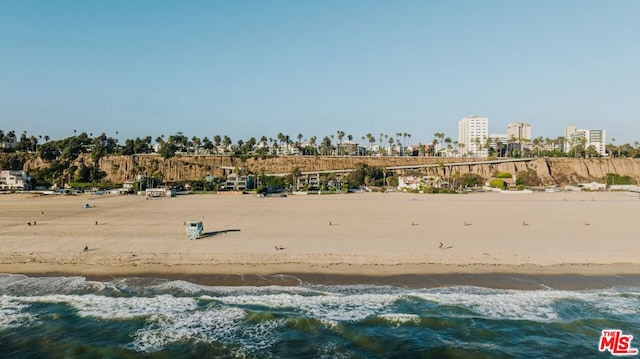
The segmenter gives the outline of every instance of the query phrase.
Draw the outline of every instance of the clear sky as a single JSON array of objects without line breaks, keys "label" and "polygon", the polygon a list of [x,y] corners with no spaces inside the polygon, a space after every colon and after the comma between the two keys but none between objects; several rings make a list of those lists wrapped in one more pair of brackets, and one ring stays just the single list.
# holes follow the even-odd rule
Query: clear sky
[{"label": "clear sky", "polygon": [[373,0],[271,1],[54,0],[0,0],[0,129],[48,135],[55,139],[71,136],[75,131],[124,137],[171,135],[181,130],[187,136],[229,135],[234,142],[260,136],[275,137],[279,133],[323,137],[343,130],[357,139],[366,134],[410,132],[412,143],[430,142],[437,131],[457,140],[457,121],[468,115],[487,115],[491,133],[505,133],[507,123],[519,121],[531,123],[533,136],[558,137],[569,124],[582,128],[607,130],[607,142],[630,143],[640,140],[640,1],[545,0],[529,1],[456,0],[378,1]]}]

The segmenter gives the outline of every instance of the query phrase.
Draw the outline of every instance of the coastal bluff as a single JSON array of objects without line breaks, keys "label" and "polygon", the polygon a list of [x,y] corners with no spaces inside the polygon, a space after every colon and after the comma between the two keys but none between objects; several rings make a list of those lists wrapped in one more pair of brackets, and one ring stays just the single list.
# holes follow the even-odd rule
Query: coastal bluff
[{"label": "coastal bluff", "polygon": [[[421,170],[424,175],[446,176],[455,173],[461,174],[472,173],[488,178],[499,172],[508,172],[516,175],[520,172],[536,175],[542,185],[555,184],[561,185],[582,182],[601,181],[609,173],[630,177],[640,184],[640,159],[626,158],[537,158],[526,161],[497,163],[468,164],[477,161],[482,161],[486,159],[429,157],[339,157],[321,156],[317,157],[291,156],[260,158],[242,158],[230,156],[208,155],[178,156],[166,159],[158,155],[112,155],[101,158],[98,164],[100,170],[107,174],[105,180],[116,183],[133,181],[138,174],[157,177],[167,182],[198,180],[210,175],[222,178],[235,168],[256,174],[276,174],[291,173],[295,167],[304,172],[350,169],[364,163],[370,166],[385,167],[423,165],[435,165]],[[32,169],[47,167],[48,163],[38,158],[25,161],[22,168],[27,171]],[[83,155],[76,160],[76,166],[82,161],[89,166],[92,162],[89,156]]]}]

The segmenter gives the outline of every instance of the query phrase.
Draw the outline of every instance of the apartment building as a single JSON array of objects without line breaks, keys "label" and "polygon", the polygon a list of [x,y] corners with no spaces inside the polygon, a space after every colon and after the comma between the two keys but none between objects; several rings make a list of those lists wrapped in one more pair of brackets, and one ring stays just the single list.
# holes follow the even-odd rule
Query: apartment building
[{"label": "apartment building", "polygon": [[599,130],[579,129],[574,126],[565,126],[565,140],[564,151],[568,152],[577,145],[582,145],[585,149],[593,146],[598,154],[602,156],[606,155],[606,130]]},{"label": "apartment building", "polygon": [[458,140],[459,146],[462,150],[462,155],[468,154],[475,157],[488,157],[488,150],[485,145],[486,140],[488,136],[488,118],[483,116],[467,116],[459,121],[458,126]]},{"label": "apartment building", "polygon": [[507,126],[507,140],[514,140],[519,143],[522,142],[526,142],[531,141],[532,137],[531,132],[531,125],[526,123],[518,122],[513,123],[509,123]]}]

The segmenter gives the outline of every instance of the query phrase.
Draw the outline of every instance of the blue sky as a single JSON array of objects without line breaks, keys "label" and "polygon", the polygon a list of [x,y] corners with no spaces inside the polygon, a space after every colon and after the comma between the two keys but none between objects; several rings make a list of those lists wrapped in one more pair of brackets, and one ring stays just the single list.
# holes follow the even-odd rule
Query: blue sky
[{"label": "blue sky", "polygon": [[565,125],[607,130],[608,143],[613,136],[618,144],[640,140],[640,39],[640,0],[608,1],[487,1],[377,1],[373,0],[271,1],[164,1],[157,0],[65,1],[0,0],[0,129],[61,138],[72,135],[74,130],[127,138],[182,132],[188,136],[229,135],[233,141],[261,136],[274,137],[279,133],[322,137],[342,130],[358,139],[365,134],[408,132],[413,143],[432,141],[435,131],[457,139],[457,122],[466,115],[489,116],[490,133],[504,133],[507,123],[521,121],[532,124],[533,137],[559,137]]}]

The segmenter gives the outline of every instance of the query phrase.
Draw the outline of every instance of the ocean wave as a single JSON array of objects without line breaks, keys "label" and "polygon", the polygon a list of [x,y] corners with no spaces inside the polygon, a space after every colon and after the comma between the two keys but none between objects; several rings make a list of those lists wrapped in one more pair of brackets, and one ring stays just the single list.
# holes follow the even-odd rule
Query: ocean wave
[{"label": "ocean wave", "polygon": [[226,305],[253,306],[265,307],[275,309],[292,309],[299,310],[318,319],[322,319],[340,321],[359,321],[377,313],[388,306],[399,298],[399,295],[385,294],[366,294],[344,295],[332,293],[325,293],[324,295],[306,296],[295,294],[254,295],[230,296],[216,299]]},{"label": "ocean wave", "polygon": [[416,314],[396,313],[390,313],[386,314],[382,314],[377,317],[398,327],[405,324],[416,324],[420,323],[420,316]]},{"label": "ocean wave", "polygon": [[197,309],[197,302],[195,298],[177,297],[169,295],[163,295],[152,297],[112,297],[96,295],[51,295],[39,296],[17,297],[12,298],[12,302],[25,303],[65,303],[77,310],[77,314],[82,317],[93,317],[108,320],[130,319],[130,318],[151,316],[160,313],[167,315],[169,314],[193,310]]},{"label": "ocean wave", "polygon": [[25,312],[25,310],[28,306],[28,304],[18,302],[7,296],[0,296],[0,329],[8,329],[13,327],[24,326],[36,320],[35,315]]},{"label": "ocean wave", "polygon": [[149,352],[160,350],[168,344],[186,340],[195,341],[218,341],[233,337],[245,316],[245,311],[235,308],[222,308],[197,312],[165,313],[152,317],[149,324],[136,332],[133,336],[134,340],[130,347],[137,351]]},{"label": "ocean wave", "polygon": [[558,304],[570,302],[586,309],[579,314],[591,313],[594,318],[601,314],[612,315],[640,315],[640,297],[627,292],[605,291],[565,291],[545,290],[533,291],[511,290],[501,290],[473,287],[451,287],[443,289],[433,289],[411,294],[418,298],[445,306],[466,308],[476,315],[489,319],[508,320],[526,320],[543,322],[568,321],[575,319],[559,309]]},{"label": "ocean wave", "polygon": [[[422,289],[366,285],[302,285],[290,287],[271,286],[261,287],[244,286],[240,287],[206,286],[183,281],[148,278],[125,278],[97,284],[79,277],[50,277],[36,280],[26,276],[0,276],[0,329],[12,332],[15,327],[30,332],[32,325],[57,319],[49,311],[64,313],[65,320],[81,322],[90,327],[126,323],[129,335],[124,335],[123,347],[140,352],[155,352],[171,347],[201,343],[220,346],[240,356],[254,357],[261,351],[277,353],[279,343],[289,345],[318,336],[332,339],[307,349],[314,358],[336,353],[335,347],[353,342],[357,348],[362,343],[377,349],[376,334],[383,330],[390,343],[403,340],[402,344],[424,349],[425,345],[446,346],[463,338],[467,341],[458,346],[468,351],[499,352],[491,343],[499,339],[495,327],[507,334],[520,333],[520,339],[501,342],[514,346],[530,343],[529,335],[544,336],[547,330],[561,330],[565,339],[575,335],[571,340],[581,343],[596,328],[595,333],[613,323],[634,326],[640,319],[640,291],[636,288],[616,288],[604,290],[503,290],[465,286]],[[478,341],[467,339],[478,334],[482,337]],[[529,330],[532,326],[538,328],[536,333]],[[60,284],[59,293],[52,287]],[[9,294],[5,294],[4,288],[10,288]]]},{"label": "ocean wave", "polygon": [[83,277],[68,277],[64,276],[60,277],[30,277],[25,275],[13,274],[0,274],[0,289],[4,295],[25,295],[38,296],[50,294],[68,294],[91,293],[98,293],[102,291],[106,288],[106,283],[95,281],[88,281]]}]

